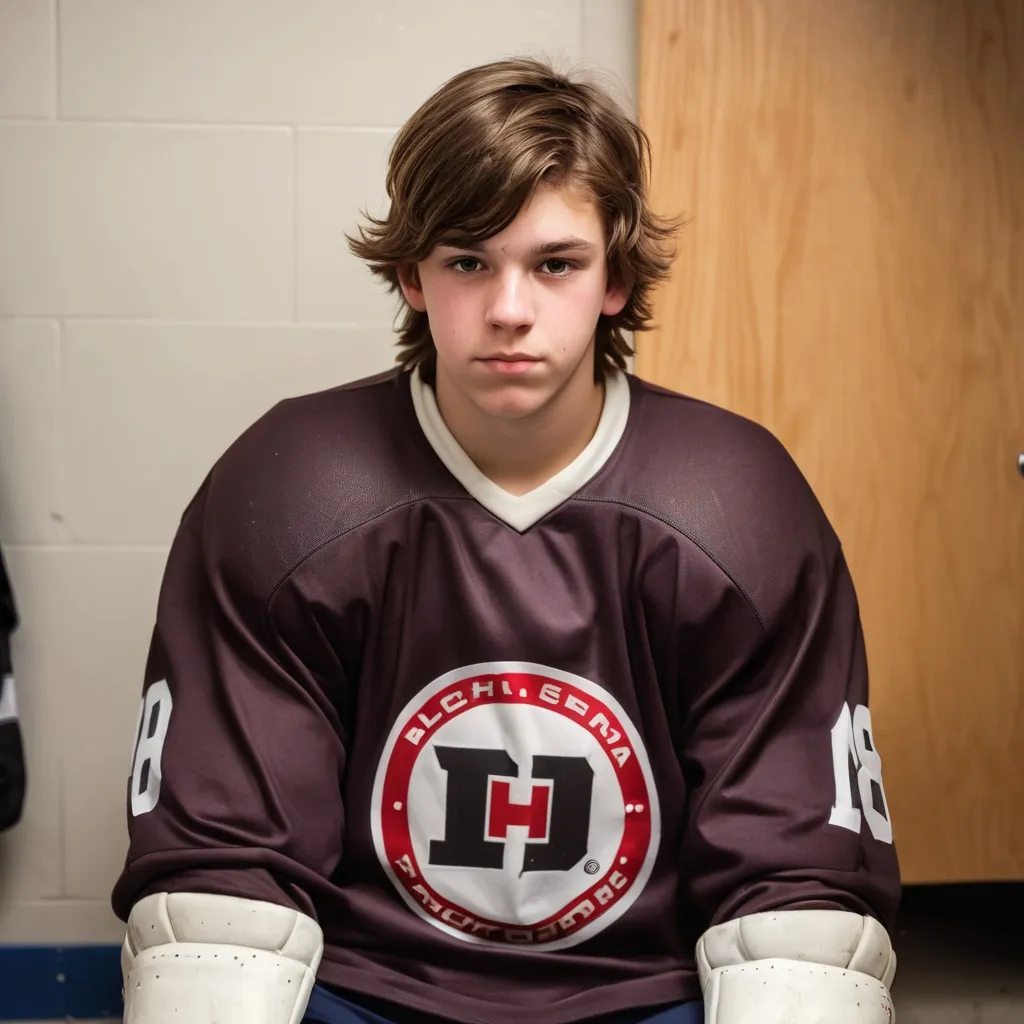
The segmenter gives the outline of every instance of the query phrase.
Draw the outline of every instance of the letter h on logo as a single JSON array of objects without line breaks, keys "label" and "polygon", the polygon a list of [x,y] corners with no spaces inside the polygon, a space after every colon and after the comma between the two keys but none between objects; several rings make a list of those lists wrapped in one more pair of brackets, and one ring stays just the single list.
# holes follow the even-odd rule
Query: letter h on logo
[{"label": "letter h on logo", "polygon": [[511,783],[497,779],[491,779],[490,808],[487,832],[488,839],[501,839],[506,837],[509,828],[514,826],[527,827],[530,840],[542,840],[548,837],[548,812],[550,801],[550,786],[535,783],[531,788],[530,802],[526,804],[512,803],[511,798]]}]

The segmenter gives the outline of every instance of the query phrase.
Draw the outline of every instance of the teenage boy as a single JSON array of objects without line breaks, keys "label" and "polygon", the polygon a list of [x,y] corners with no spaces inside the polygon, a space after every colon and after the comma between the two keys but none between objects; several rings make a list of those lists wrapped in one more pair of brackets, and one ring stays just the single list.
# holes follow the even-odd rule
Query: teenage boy
[{"label": "teenage boy", "polygon": [[647,138],[601,89],[525,59],[473,68],[449,81],[414,114],[394,142],[387,179],[390,208],[349,243],[402,297],[397,370],[276,406],[221,457],[186,511],[167,566],[149,662],[129,799],[131,846],[113,904],[128,926],[124,960],[128,1020],[144,1024],[457,1021],[501,1024],[710,1020],[723,1024],[889,1024],[890,938],[900,882],[869,711],[865,655],[855,594],[839,542],[797,467],[768,432],[733,414],[644,383],[626,372],[627,333],[649,327],[652,287],[669,273],[673,227],[647,207]]}]

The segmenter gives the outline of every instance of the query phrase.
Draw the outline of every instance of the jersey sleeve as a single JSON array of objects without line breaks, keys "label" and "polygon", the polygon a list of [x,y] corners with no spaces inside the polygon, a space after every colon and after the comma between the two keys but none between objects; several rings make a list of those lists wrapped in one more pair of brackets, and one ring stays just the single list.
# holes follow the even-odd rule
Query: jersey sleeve
[{"label": "jersey sleeve", "polygon": [[[779,525],[777,552],[769,570],[740,598],[733,589],[716,610],[723,629],[711,628],[698,660],[708,671],[689,710],[682,753],[683,768],[692,786],[691,809],[680,853],[680,871],[701,919],[710,924],[771,909],[818,908],[847,910],[876,917],[891,931],[900,893],[900,879],[878,750],[871,722],[865,645],[854,587],[841,547],[821,518],[794,540],[801,518]],[[752,590],[768,596],[751,599]]]},{"label": "jersey sleeve", "polygon": [[346,740],[337,710],[347,681],[343,665],[316,622],[315,607],[302,605],[287,587],[257,566],[253,547],[272,545],[273,538],[248,532],[240,518],[248,502],[214,489],[208,480],[183,516],[165,570],[147,665],[127,798],[129,851],[112,896],[113,909],[124,920],[135,902],[154,891],[186,891],[230,895],[291,906],[315,918],[316,895],[341,859],[344,820],[341,790]]}]

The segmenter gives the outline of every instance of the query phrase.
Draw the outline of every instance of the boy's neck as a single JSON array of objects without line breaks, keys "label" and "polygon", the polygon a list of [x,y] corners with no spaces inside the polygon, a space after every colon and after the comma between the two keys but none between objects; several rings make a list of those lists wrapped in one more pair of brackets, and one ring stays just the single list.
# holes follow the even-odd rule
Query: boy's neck
[{"label": "boy's neck", "polygon": [[604,382],[594,382],[592,375],[578,381],[570,381],[565,388],[533,416],[509,420],[487,416],[439,372],[435,384],[436,399],[440,413],[452,435],[480,471],[495,484],[511,494],[522,495],[541,486],[576,459],[593,438],[602,415],[605,391]]}]

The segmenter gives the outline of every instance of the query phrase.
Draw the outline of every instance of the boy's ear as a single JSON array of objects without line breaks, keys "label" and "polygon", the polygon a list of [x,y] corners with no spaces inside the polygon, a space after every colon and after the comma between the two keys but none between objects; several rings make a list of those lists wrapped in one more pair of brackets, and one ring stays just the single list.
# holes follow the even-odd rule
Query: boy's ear
[{"label": "boy's ear", "polygon": [[406,300],[413,309],[419,312],[426,312],[426,304],[417,266],[413,264],[399,264],[396,269],[401,289]]},{"label": "boy's ear", "polygon": [[629,272],[613,278],[610,276],[606,287],[606,292],[602,308],[602,315],[613,316],[620,314],[630,296],[636,276]]}]

